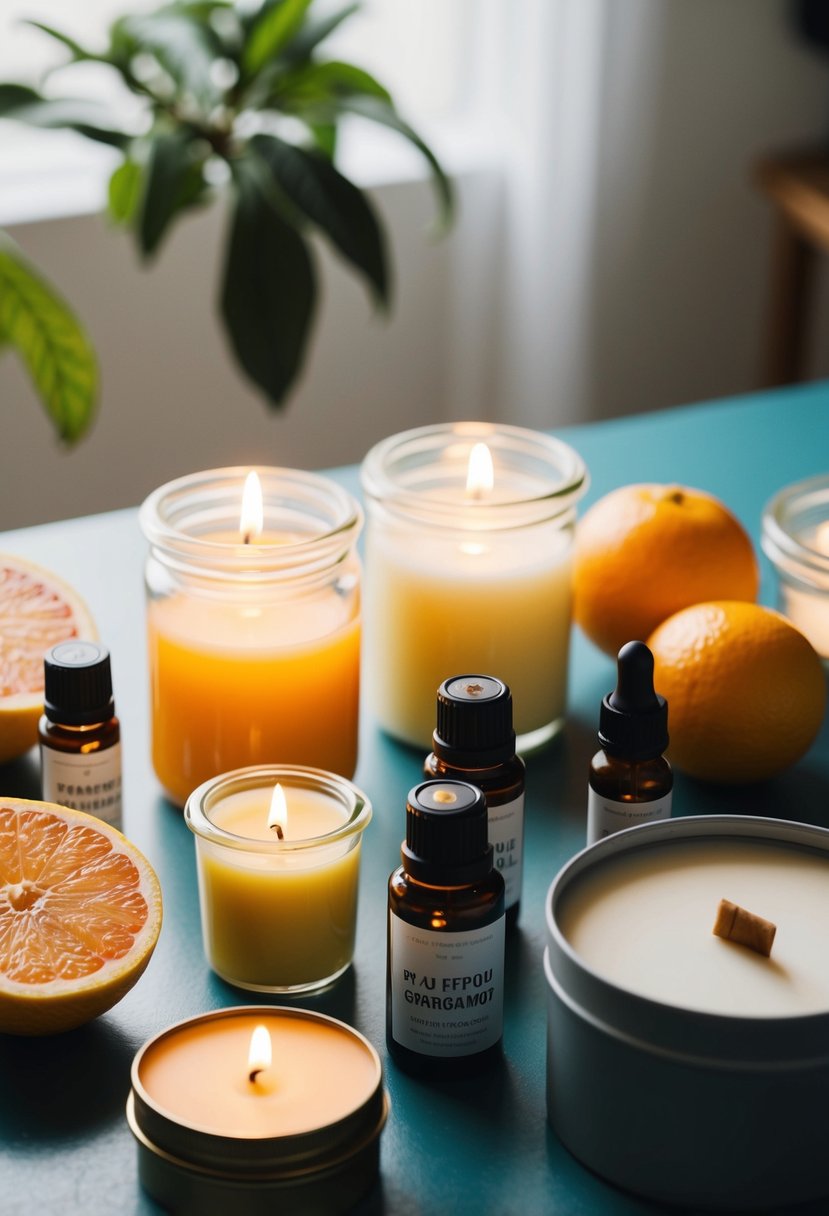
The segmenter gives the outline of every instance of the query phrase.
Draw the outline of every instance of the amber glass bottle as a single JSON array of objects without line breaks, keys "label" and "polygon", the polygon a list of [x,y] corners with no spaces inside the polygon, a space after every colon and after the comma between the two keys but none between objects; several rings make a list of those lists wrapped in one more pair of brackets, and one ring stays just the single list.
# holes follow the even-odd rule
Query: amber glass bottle
[{"label": "amber glass bottle", "polygon": [[655,692],[653,681],[654,661],[649,648],[642,641],[630,641],[619,652],[617,662],[617,687],[602,700],[598,738],[602,749],[595,754],[590,764],[588,798],[588,845],[621,829],[670,817],[673,779],[670,765],[662,754],[668,743],[667,719],[668,709],[665,699]]},{"label": "amber glass bottle", "polygon": [[121,827],[121,752],[119,719],[115,716],[109,651],[98,643],[70,639],[53,647],[44,657],[44,712],[39,723],[43,799],[87,812],[116,826]]},{"label": "amber glass bottle", "polygon": [[503,878],[493,865],[493,849],[488,840],[487,809],[483,793],[471,784],[452,781],[429,781],[410,791],[406,811],[406,839],[401,848],[402,865],[390,875],[387,974],[387,1045],[393,1061],[407,1072],[423,1077],[452,1078],[477,1072],[499,1058],[502,1039],[505,931]]},{"label": "amber glass bottle", "polygon": [[509,687],[499,679],[484,675],[461,675],[445,680],[438,689],[436,713],[437,724],[433,736],[433,750],[425,759],[424,772],[427,777],[460,780],[472,783],[484,793],[488,810],[489,838],[494,850],[494,862],[505,881],[507,928],[516,924],[520,909],[523,863],[525,770],[524,761],[516,755],[512,699]]}]

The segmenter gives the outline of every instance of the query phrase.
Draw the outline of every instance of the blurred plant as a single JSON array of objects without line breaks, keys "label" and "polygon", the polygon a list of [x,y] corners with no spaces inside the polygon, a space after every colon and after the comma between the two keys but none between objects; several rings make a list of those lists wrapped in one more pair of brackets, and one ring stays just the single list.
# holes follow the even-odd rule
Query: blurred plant
[{"label": "blurred plant", "polygon": [[13,347],[25,363],[36,391],[62,440],[71,443],[82,437],[92,422],[98,397],[98,373],[96,357],[82,328],[68,306],[55,291],[34,269],[8,235],[0,231],[0,351],[6,345]]},{"label": "blurred plant", "polygon": [[380,123],[409,140],[426,159],[437,194],[441,226],[448,226],[452,211],[451,186],[433,152],[397,112],[388,91],[368,73],[351,64],[323,57],[320,47],[329,34],[356,11],[357,4],[317,17],[310,14],[315,0],[258,0],[254,7],[229,0],[175,0],[150,13],[122,16],[110,26],[108,47],[100,53],[85,48],[69,36],[39,22],[30,22],[70,51],[69,65],[92,62],[109,66],[143,103],[147,123],[139,134],[115,126],[111,108],[88,100],[48,98],[26,84],[0,84],[0,116],[42,127],[68,128],[118,149],[124,157],[109,182],[109,212],[116,221],[131,228],[143,258],[154,256],[177,217],[209,200],[226,183],[231,201],[221,292],[221,314],[237,361],[274,406],[282,403],[301,369],[319,292],[310,233],[321,232],[364,281],[376,306],[387,307],[391,296],[383,228],[366,194],[333,166],[340,120],[350,114]]}]

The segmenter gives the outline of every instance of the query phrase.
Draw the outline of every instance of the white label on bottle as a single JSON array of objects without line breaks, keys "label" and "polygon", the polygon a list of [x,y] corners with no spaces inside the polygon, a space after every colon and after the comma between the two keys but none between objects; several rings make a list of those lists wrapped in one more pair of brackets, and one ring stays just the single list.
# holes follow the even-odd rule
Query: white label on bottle
[{"label": "white label on bottle", "polygon": [[468,1056],[485,1050],[498,1042],[502,1034],[503,1010],[505,923],[503,916],[491,924],[463,932],[437,932],[411,925],[391,912],[390,917],[391,1035],[398,1044],[422,1055],[437,1057]]},{"label": "white label on bottle", "polygon": [[505,906],[509,908],[520,900],[521,894],[523,858],[524,809],[524,793],[504,805],[488,808],[488,825],[489,840],[494,850],[494,864],[503,877],[505,884]]},{"label": "white label on bottle", "polygon": [[120,742],[104,750],[87,754],[62,753],[46,746],[41,746],[42,787],[44,800],[86,812],[120,828],[121,824],[121,746]]},{"label": "white label on bottle", "polygon": [[603,797],[588,785],[588,814],[587,841],[589,845],[620,830],[653,821],[670,818],[672,798],[671,792],[658,799],[645,802],[628,802],[611,800]]}]

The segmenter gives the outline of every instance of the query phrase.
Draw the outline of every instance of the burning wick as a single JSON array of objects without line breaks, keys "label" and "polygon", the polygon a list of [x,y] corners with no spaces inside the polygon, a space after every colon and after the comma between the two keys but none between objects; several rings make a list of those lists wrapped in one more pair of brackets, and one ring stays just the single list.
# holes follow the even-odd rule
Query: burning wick
[{"label": "burning wick", "polygon": [[240,517],[240,530],[244,545],[250,544],[253,537],[261,535],[263,528],[263,503],[261,486],[258,476],[255,471],[251,471],[247,476],[244,487]]},{"label": "burning wick", "polygon": [[712,930],[714,935],[740,944],[764,956],[769,958],[776,931],[776,925],[725,899],[720,899],[716,920]]},{"label": "burning wick", "polygon": [[492,491],[494,484],[494,472],[491,451],[485,443],[479,442],[474,445],[470,452],[468,464],[466,487],[466,497],[477,501],[487,496]]},{"label": "burning wick", "polygon": [[270,1036],[267,1029],[264,1025],[257,1025],[252,1033],[248,1057],[248,1074],[250,1083],[254,1084],[259,1074],[271,1066],[272,1060],[272,1048]]},{"label": "burning wick", "polygon": [[267,822],[267,826],[276,832],[277,838],[284,841],[284,829],[287,825],[287,804],[281,785],[277,783],[274,788]]}]

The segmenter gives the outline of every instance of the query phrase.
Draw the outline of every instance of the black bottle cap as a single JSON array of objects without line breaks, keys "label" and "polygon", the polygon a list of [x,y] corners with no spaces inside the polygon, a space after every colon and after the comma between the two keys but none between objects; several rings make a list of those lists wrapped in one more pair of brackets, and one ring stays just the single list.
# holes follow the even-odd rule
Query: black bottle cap
[{"label": "black bottle cap", "polygon": [[622,647],[617,658],[617,687],[602,700],[598,737],[602,748],[612,755],[631,760],[640,760],[654,758],[664,753],[669,741],[667,726],[668,708],[665,698],[655,692],[653,680],[654,664],[653,655],[642,641],[630,641]]},{"label": "black bottle cap", "polygon": [[405,870],[414,878],[440,885],[463,885],[486,877],[493,868],[493,849],[488,839],[488,820],[486,800],[482,792],[470,783],[448,780],[431,780],[414,787],[409,793],[406,810],[406,839],[400,850]]},{"label": "black bottle cap", "polygon": [[107,649],[98,643],[80,640],[69,640],[60,643],[47,652],[44,658],[44,712],[51,721],[70,725],[86,725],[107,721],[114,716],[110,657]]},{"label": "black bottle cap", "polygon": [[486,675],[458,675],[445,680],[437,691],[437,725],[433,735],[433,752],[440,758],[459,767],[490,767],[510,759],[515,753],[515,738],[512,699],[509,687],[502,680]]}]

